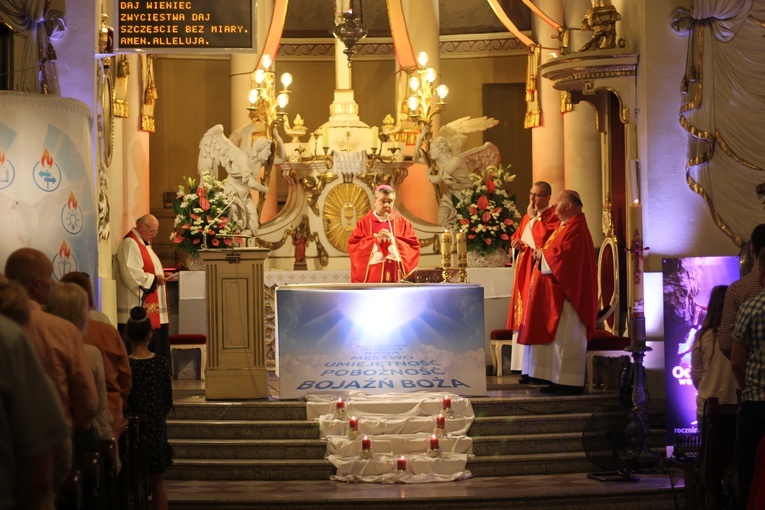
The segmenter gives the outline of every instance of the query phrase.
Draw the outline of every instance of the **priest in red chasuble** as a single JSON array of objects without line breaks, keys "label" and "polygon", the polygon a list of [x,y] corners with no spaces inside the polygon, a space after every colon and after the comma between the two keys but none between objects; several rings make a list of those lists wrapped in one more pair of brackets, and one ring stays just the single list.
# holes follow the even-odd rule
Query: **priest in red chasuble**
[{"label": "priest in red chasuble", "polygon": [[517,335],[523,315],[523,308],[528,298],[528,291],[534,265],[533,250],[542,248],[547,240],[560,223],[555,213],[555,209],[550,203],[552,191],[550,184],[543,181],[538,181],[532,187],[529,194],[530,200],[527,212],[521,220],[518,228],[511,237],[511,246],[519,254],[515,263],[515,275],[507,321],[507,329],[513,330],[513,340],[511,362],[511,370],[521,371],[521,383],[529,383],[528,367],[524,367],[523,360],[524,346],[517,343]]},{"label": "priest in red chasuble", "polygon": [[564,395],[579,394],[583,392],[585,372],[587,343],[594,333],[597,310],[597,287],[594,245],[588,229],[580,197],[575,191],[565,190],[558,195],[555,214],[561,222],[542,248],[534,250],[534,268],[529,287],[529,300],[524,309],[524,317],[521,323],[518,342],[526,346],[525,355],[531,377],[550,381],[552,385],[542,388],[543,393]]},{"label": "priest in red chasuble", "polygon": [[410,222],[393,211],[395,192],[390,186],[382,185],[375,189],[374,209],[359,220],[347,243],[351,264],[351,281],[358,283],[393,283],[402,279],[414,270],[417,266],[420,254],[420,243]]}]

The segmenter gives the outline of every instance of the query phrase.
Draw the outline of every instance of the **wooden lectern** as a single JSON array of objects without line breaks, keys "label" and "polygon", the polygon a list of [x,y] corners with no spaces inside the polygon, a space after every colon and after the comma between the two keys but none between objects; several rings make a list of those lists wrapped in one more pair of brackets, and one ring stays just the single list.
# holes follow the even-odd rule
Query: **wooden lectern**
[{"label": "wooden lectern", "polygon": [[265,358],[264,283],[264,262],[270,250],[259,248],[239,248],[232,250],[203,250],[199,252],[205,263],[205,283],[206,293],[208,366],[206,372],[205,395],[208,400],[253,399],[268,398],[268,382]]}]

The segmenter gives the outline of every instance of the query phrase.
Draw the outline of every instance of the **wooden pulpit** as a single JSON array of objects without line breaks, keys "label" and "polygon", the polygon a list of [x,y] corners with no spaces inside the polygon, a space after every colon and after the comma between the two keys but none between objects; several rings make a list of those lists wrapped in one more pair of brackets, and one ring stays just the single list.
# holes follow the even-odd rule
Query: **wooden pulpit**
[{"label": "wooden pulpit", "polygon": [[268,382],[265,358],[264,283],[264,262],[270,250],[259,248],[239,248],[224,250],[204,250],[199,252],[205,263],[205,284],[206,292],[208,365],[206,370],[205,395],[208,400],[253,399],[268,398]]}]

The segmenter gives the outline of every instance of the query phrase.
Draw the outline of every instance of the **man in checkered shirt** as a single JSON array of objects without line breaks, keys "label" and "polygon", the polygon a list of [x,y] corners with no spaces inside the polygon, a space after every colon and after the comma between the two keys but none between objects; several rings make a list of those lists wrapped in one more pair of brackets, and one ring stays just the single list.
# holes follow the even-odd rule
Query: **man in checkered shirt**
[{"label": "man in checkered shirt", "polygon": [[726,293],[720,326],[717,335],[718,346],[726,357],[730,358],[733,341],[731,336],[736,320],[737,313],[744,302],[759,295],[765,289],[760,281],[757,259],[765,244],[765,224],[760,224],[753,229],[751,240],[752,254],[755,260],[751,272],[732,283]]},{"label": "man in checkered shirt", "polygon": [[[740,308],[732,335],[733,341],[731,356],[732,368],[738,385],[742,392],[737,424],[736,443],[736,453],[738,464],[738,508],[746,510],[748,498],[756,463],[756,453],[760,442],[765,433],[765,291],[745,302]],[[765,250],[761,250],[758,259],[760,285],[765,286]]]}]

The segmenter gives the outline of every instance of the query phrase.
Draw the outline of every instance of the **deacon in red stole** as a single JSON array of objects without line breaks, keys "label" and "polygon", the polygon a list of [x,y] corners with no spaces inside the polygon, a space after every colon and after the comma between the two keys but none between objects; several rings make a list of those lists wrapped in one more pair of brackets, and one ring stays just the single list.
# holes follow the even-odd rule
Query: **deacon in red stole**
[{"label": "deacon in red stole", "polygon": [[395,192],[390,186],[382,185],[375,189],[374,209],[358,221],[348,241],[348,248],[351,264],[351,281],[357,283],[393,283],[402,279],[414,270],[417,266],[420,254],[420,243],[410,222],[393,211]]},{"label": "deacon in red stole", "polygon": [[155,334],[148,347],[152,352],[166,357],[167,361],[171,363],[169,340],[169,315],[165,284],[167,276],[164,272],[160,260],[153,250],[151,244],[159,229],[159,222],[153,215],[148,214],[136,219],[136,226],[123,239],[117,251],[117,297],[118,329],[123,332],[132,308],[140,305],[143,297],[143,304],[151,321]]},{"label": "deacon in red stole", "polygon": [[511,361],[511,370],[521,371],[521,383],[528,383],[528,368],[523,366],[524,354],[524,346],[517,343],[517,335],[523,315],[523,308],[528,298],[528,291],[534,265],[533,250],[542,248],[552,233],[559,225],[560,221],[555,214],[555,208],[550,205],[552,190],[550,184],[543,181],[535,182],[530,191],[530,201],[527,214],[521,219],[519,227],[511,237],[511,246],[519,254],[514,264],[515,274],[513,288],[511,296],[506,328],[513,331],[513,339]]},{"label": "deacon in red stole", "polygon": [[566,189],[557,196],[556,215],[561,222],[542,248],[534,250],[534,269],[529,286],[529,300],[524,309],[524,317],[521,323],[518,342],[526,346],[525,352],[531,377],[550,381],[553,385],[540,389],[542,393],[563,395],[582,394],[584,385],[587,343],[594,333],[597,310],[597,290],[596,265],[593,241],[589,232],[578,193]]}]

